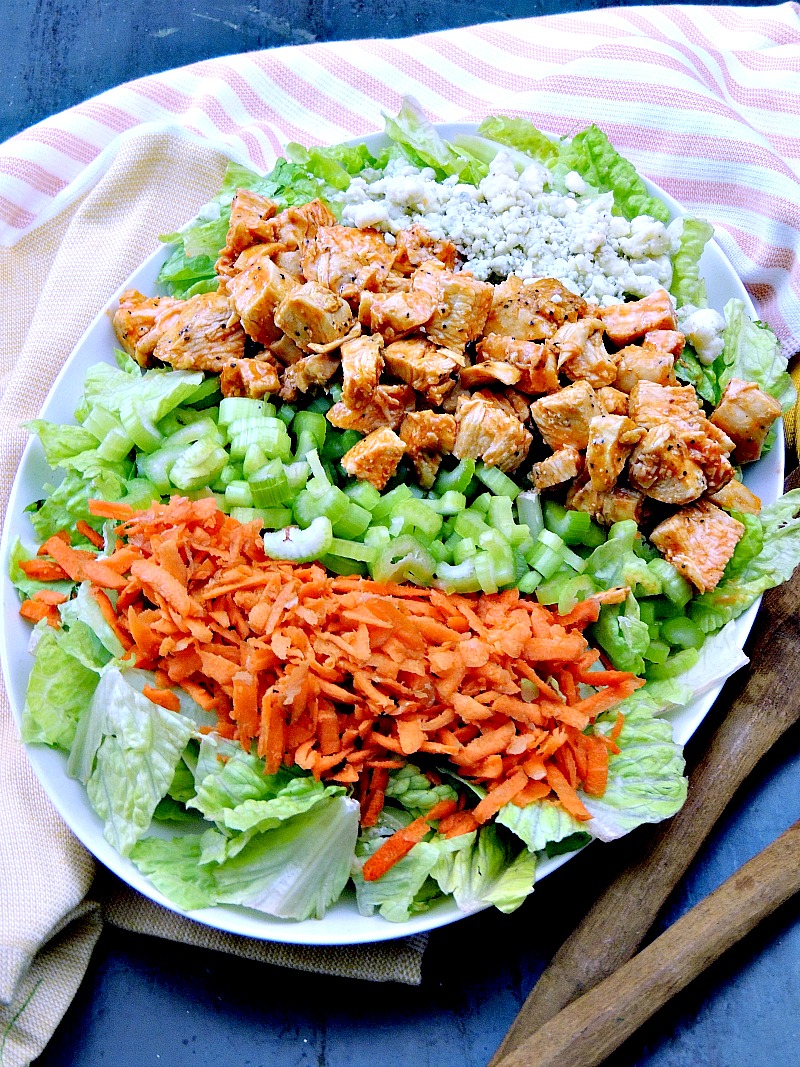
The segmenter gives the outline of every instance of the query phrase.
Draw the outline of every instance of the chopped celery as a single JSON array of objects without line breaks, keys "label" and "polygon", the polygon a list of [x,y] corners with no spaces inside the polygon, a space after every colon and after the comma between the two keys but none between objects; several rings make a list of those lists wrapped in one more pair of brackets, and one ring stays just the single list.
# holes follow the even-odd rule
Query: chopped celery
[{"label": "chopped celery", "polygon": [[506,496],[514,501],[520,493],[522,489],[509,477],[496,467],[488,467],[482,462],[478,462],[475,471],[475,476],[494,494],[500,496]]},{"label": "chopped celery", "polygon": [[704,643],[705,635],[696,623],[684,616],[666,619],[661,625],[660,630],[661,636],[669,645],[685,649],[695,648],[699,649]]},{"label": "chopped celery", "polygon": [[505,532],[516,525],[514,521],[512,500],[508,497],[502,496],[490,497],[488,509],[488,522],[492,527],[501,531],[507,538],[509,534]]},{"label": "chopped celery", "polygon": [[371,513],[351,499],[348,504],[342,516],[334,522],[334,533],[338,536],[349,540],[360,537],[364,534],[371,522]]},{"label": "chopped celery", "polygon": [[393,510],[400,501],[410,499],[412,495],[410,488],[406,484],[401,484],[388,492],[383,494],[377,504],[371,509],[373,522],[380,525],[388,523],[392,514]]},{"label": "chopped celery", "polygon": [[658,557],[647,562],[648,570],[660,580],[663,594],[676,605],[682,608],[688,603],[692,596],[692,588],[689,582],[680,575],[676,568],[665,559]]},{"label": "chopped celery", "polygon": [[338,431],[329,429],[325,442],[321,449],[321,456],[325,459],[332,461],[339,460],[362,439],[363,435],[353,430]]},{"label": "chopped celery", "polygon": [[440,471],[436,479],[433,490],[438,495],[442,495],[449,490],[465,493],[473,477],[476,467],[475,459],[461,459],[455,468],[449,471]]},{"label": "chopped celery", "polygon": [[244,507],[251,508],[254,506],[253,498],[249,483],[245,481],[234,480],[228,483],[224,491],[225,501],[229,508],[240,508]]},{"label": "chopped celery", "polygon": [[470,507],[484,515],[488,515],[490,501],[492,500],[492,494],[487,492],[479,495],[472,501]]},{"label": "chopped celery", "polygon": [[390,531],[387,527],[378,525],[371,525],[364,534],[363,540],[365,545],[382,546],[388,545],[392,539]]},{"label": "chopped celery", "polygon": [[520,523],[526,525],[530,531],[531,535],[535,540],[544,528],[544,521],[540,497],[537,490],[529,490],[519,494],[516,500],[517,511]]},{"label": "chopped celery", "polygon": [[259,512],[263,527],[269,530],[280,530],[290,525],[292,521],[292,513],[290,508],[286,507],[261,507],[254,509]]},{"label": "chopped celery", "polygon": [[425,504],[436,512],[441,515],[456,515],[465,509],[467,505],[467,500],[465,495],[454,490],[447,490],[441,497],[431,496],[425,498]]},{"label": "chopped celery", "polygon": [[461,536],[466,537],[479,538],[482,533],[488,532],[489,528],[482,515],[478,512],[474,511],[470,508],[462,512],[455,517],[453,525],[453,530]]},{"label": "chopped celery", "polygon": [[175,487],[182,490],[191,490],[207,486],[215,481],[228,462],[228,456],[223,447],[210,438],[203,438],[190,445],[173,464],[169,473],[170,480]]},{"label": "chopped celery", "polygon": [[276,411],[276,417],[280,419],[288,428],[291,424],[297,412],[297,408],[293,405],[285,401]]},{"label": "chopped celery", "polygon": [[474,558],[470,558],[457,565],[452,565],[442,561],[436,565],[436,584],[447,593],[455,593],[478,592],[482,590],[476,574]]},{"label": "chopped celery", "polygon": [[374,563],[380,550],[377,546],[371,546],[334,536],[329,549],[330,553],[349,560],[353,560],[369,564]]},{"label": "chopped celery", "polygon": [[311,562],[328,553],[333,540],[333,534],[330,519],[324,516],[319,516],[313,520],[308,528],[302,529],[295,526],[290,526],[276,532],[263,535],[262,539],[265,553],[272,558],[300,562]]},{"label": "chopped celery", "polygon": [[296,435],[297,445],[295,452],[299,459],[309,451],[314,449],[321,451],[326,439],[326,434],[329,424],[323,413],[306,410],[297,412],[291,424],[292,432]]},{"label": "chopped celery", "polygon": [[535,570],[531,570],[519,580],[518,585],[520,592],[529,594],[534,592],[542,581],[542,576]]},{"label": "chopped celery", "polygon": [[385,547],[380,549],[376,558],[370,569],[373,578],[379,582],[400,582],[408,580],[423,585],[429,584],[432,579],[436,565],[434,558],[417,539],[409,535],[404,535],[393,540]]},{"label": "chopped celery", "polygon": [[363,576],[368,573],[368,569],[365,563],[343,556],[337,555],[332,553],[328,553],[320,557],[319,562],[328,570],[336,574],[343,576],[349,576],[354,575]]},{"label": "chopped celery", "polygon": [[559,551],[539,541],[533,552],[527,557],[527,561],[531,568],[536,570],[546,579],[552,578],[563,565],[563,556]]},{"label": "chopped celery", "polygon": [[297,493],[306,486],[310,472],[308,463],[304,461],[297,461],[283,465],[286,476],[293,494]]},{"label": "chopped celery", "polygon": [[435,511],[422,500],[412,497],[397,504],[392,512],[392,518],[402,518],[403,522],[401,532],[421,537],[427,541],[434,538],[440,533],[443,521],[442,516]]},{"label": "chopped celery", "polygon": [[381,499],[381,495],[379,491],[367,481],[357,481],[343,488],[348,497],[361,507],[372,512]]},{"label": "chopped celery", "polygon": [[466,537],[459,539],[452,549],[452,560],[454,564],[460,564],[465,560],[476,555],[478,551],[478,546],[472,538]]},{"label": "chopped celery", "polygon": [[258,470],[248,479],[254,503],[256,507],[271,507],[288,503],[294,495],[290,487],[283,464],[278,458],[270,461]]},{"label": "chopped celery", "polygon": [[546,528],[559,535],[564,542],[569,545],[579,545],[594,548],[605,542],[606,536],[602,528],[592,520],[590,515],[586,512],[569,510],[555,501],[548,500],[543,503],[543,517]]},{"label": "chopped celery", "polygon": [[309,527],[317,517],[325,516],[331,523],[337,523],[345,514],[352,502],[337,486],[329,485],[322,492],[314,491],[310,488],[301,491],[293,502],[293,510],[295,519],[300,527]]},{"label": "chopped celery", "polygon": [[221,426],[227,427],[237,420],[252,418],[261,418],[263,414],[263,404],[261,400],[245,397],[232,396],[223,398],[219,405],[219,422]]},{"label": "chopped celery", "polygon": [[663,663],[653,663],[646,668],[646,676],[649,681],[660,681],[677,676],[695,665],[699,657],[699,651],[695,648],[686,648],[672,655]]},{"label": "chopped celery", "polygon": [[259,443],[250,444],[241,463],[243,477],[248,479],[257,471],[271,461]]},{"label": "chopped celery", "polygon": [[667,660],[671,651],[670,646],[666,643],[658,639],[651,639],[647,648],[643,653],[644,660],[654,664],[664,664]]}]

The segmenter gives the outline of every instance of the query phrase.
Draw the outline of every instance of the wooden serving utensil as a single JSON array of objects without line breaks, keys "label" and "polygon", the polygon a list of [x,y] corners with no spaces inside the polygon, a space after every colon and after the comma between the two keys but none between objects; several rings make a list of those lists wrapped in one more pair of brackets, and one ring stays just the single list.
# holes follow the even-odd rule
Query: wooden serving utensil
[{"label": "wooden serving utensil", "polygon": [[[509,1055],[565,1007],[613,973],[635,954],[657,915],[739,786],[769,749],[800,719],[800,686],[793,668],[800,658],[800,568],[787,583],[765,594],[755,625],[750,667],[730,683],[737,691],[702,760],[690,776],[687,801],[681,811],[652,834],[643,834],[628,855],[628,866],[598,898],[579,925],[559,949],[533,989],[488,1067],[510,1067]],[[786,491],[800,484],[800,471],[795,471],[785,484]]]},{"label": "wooden serving utensil", "polygon": [[612,975],[558,1013],[499,1062],[506,1067],[597,1067],[655,1012],[758,923],[800,889],[800,820]]}]

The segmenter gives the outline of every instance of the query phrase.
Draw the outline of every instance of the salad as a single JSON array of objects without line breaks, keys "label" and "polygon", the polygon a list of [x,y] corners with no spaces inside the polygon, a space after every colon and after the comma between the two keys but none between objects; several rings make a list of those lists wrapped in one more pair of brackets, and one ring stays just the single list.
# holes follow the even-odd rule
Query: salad
[{"label": "salad", "polygon": [[32,632],[33,661],[22,723],[23,740],[67,751],[69,774],[84,784],[108,841],[181,910],[235,903],[286,919],[321,918],[352,884],[360,912],[400,923],[450,896],[465,913],[490,904],[511,912],[533,891],[537,862],[674,815],[686,798],[682,756],[665,713],[717,685],[744,662],[732,624],[765,590],[786,580],[800,560],[799,494],[764,505],[742,481],[742,469],[774,445],[773,423],[794,398],[776,336],[737,300],[710,310],[699,264],[711,227],[670,213],[596,126],[565,141],[545,136],[524,119],[489,118],[474,135],[444,141],[411,101],[386,126],[389,147],[288,148],[269,176],[230,165],[221,194],[182,230],[170,235],[157,295],[125,291],[114,313],[115,359],[89,368],[73,424],[29,423],[57,477],[27,509],[33,535],[15,539],[9,568]]}]

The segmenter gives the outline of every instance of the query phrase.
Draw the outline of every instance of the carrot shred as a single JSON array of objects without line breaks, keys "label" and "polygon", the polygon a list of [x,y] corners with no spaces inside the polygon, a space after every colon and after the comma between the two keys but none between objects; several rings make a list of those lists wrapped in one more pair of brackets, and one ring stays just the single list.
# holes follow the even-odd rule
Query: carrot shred
[{"label": "carrot shred", "polygon": [[169,690],[153,687],[145,684],[142,691],[145,696],[154,703],[170,711],[176,712],[180,710],[180,700],[177,694]]},{"label": "carrot shred", "polygon": [[382,877],[398,862],[411,851],[415,844],[420,843],[431,829],[425,817],[420,817],[405,827],[398,830],[381,845],[372,856],[367,859],[362,869],[362,874],[365,881],[374,881]]},{"label": "carrot shred", "polygon": [[78,520],[76,524],[76,531],[80,534],[93,545],[99,549],[104,549],[104,540],[101,534],[92,527],[84,520]]}]

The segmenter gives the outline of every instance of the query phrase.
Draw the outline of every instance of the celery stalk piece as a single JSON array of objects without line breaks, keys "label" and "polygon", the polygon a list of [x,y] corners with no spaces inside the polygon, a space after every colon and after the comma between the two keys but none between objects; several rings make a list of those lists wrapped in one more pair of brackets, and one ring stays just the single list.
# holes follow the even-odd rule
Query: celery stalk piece
[{"label": "celery stalk piece", "polygon": [[508,497],[512,500],[516,499],[521,492],[521,487],[499,469],[495,467],[488,467],[480,461],[475,468],[475,476],[495,495]]},{"label": "celery stalk piece", "polygon": [[311,562],[330,552],[333,539],[331,520],[325,516],[317,516],[306,529],[290,526],[272,533],[262,535],[264,551],[271,558],[296,562]]},{"label": "celery stalk piece", "polygon": [[527,525],[533,538],[536,539],[544,528],[544,521],[540,497],[538,490],[528,490],[519,494],[516,500],[516,505],[520,523]]}]

